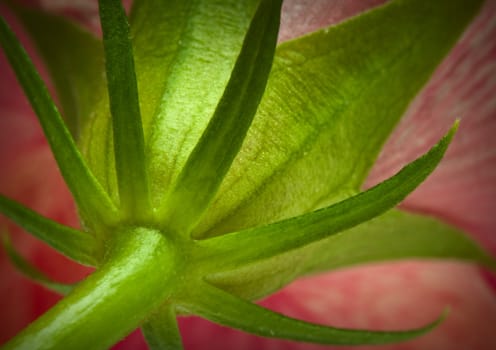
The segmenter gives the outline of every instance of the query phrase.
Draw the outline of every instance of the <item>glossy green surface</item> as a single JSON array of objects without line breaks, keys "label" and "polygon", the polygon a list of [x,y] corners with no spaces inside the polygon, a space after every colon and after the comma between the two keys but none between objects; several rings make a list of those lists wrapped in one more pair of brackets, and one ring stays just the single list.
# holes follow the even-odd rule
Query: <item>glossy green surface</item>
[{"label": "glossy green surface", "polygon": [[6,344],[5,349],[82,349],[106,349],[139,326],[145,317],[161,304],[165,299],[170,298],[175,283],[181,272],[178,263],[177,252],[159,231],[143,228],[130,228],[120,232],[113,245],[109,249],[106,261],[98,270],[81,283],[65,298],[22,332],[10,342]]}]

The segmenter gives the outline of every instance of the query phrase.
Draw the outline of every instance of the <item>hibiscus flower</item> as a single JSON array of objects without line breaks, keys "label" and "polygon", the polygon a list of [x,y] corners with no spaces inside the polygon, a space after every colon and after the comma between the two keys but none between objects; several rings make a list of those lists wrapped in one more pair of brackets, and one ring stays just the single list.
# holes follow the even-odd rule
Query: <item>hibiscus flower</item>
[{"label": "hibiscus flower", "polygon": [[[496,147],[493,135],[496,130],[496,105],[492,97],[496,87],[496,44],[493,39],[496,35],[496,2],[489,0],[445,62],[439,67],[429,83],[413,103],[386,145],[367,182],[368,187],[395,173],[401,166],[419,156],[440,138],[456,117],[462,117],[460,130],[443,161],[430,178],[403,203],[402,209],[434,215],[465,230],[496,255],[496,241],[493,233],[496,223],[492,208],[496,197]],[[412,261],[364,266],[298,280],[262,302],[266,306],[288,315],[315,322],[350,328],[401,329],[418,326],[434,319],[446,305],[450,305],[451,313],[447,320],[432,332],[420,338],[405,343],[373,348],[378,349],[492,349],[496,347],[496,338],[492,327],[496,322],[496,297],[490,285],[490,278],[476,267],[454,262],[416,262]],[[74,203],[61,177],[35,117],[3,56],[0,65],[2,80],[0,87],[0,161],[3,169],[0,175],[0,191],[45,215],[65,224],[78,226]],[[55,303],[59,297],[26,280],[16,272],[3,253],[0,257],[1,343],[11,337]],[[382,1],[287,1],[283,9],[280,40],[285,40],[340,21]],[[265,339],[217,326],[196,318],[187,318],[180,321],[186,349],[206,348],[219,349],[243,348],[248,349],[312,349],[320,346],[277,340]],[[15,246],[34,263],[56,279],[68,282],[78,281],[91,271],[73,263],[10,225]],[[145,347],[140,334],[136,332],[116,347],[121,349]],[[95,23],[95,8],[90,6],[78,15],[89,23]],[[6,18],[22,33],[13,17]],[[27,40],[23,40],[31,54],[35,55]]]}]

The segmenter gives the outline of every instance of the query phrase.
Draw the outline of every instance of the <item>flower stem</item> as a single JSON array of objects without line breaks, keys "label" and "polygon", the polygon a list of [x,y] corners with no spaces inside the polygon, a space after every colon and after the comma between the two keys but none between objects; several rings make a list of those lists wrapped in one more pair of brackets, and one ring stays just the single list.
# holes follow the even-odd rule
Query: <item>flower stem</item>
[{"label": "flower stem", "polygon": [[172,244],[159,231],[143,228],[132,228],[118,234],[108,253],[106,261],[98,270],[79,285],[73,292],[6,344],[5,349],[106,349],[135,329],[156,309],[171,297],[177,273],[177,263]]}]

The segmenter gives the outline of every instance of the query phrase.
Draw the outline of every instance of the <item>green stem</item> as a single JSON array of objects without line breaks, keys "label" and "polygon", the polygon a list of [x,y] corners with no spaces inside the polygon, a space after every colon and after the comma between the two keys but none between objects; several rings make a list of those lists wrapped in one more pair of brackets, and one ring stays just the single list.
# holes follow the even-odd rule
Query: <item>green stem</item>
[{"label": "green stem", "polygon": [[4,349],[106,349],[138,327],[156,309],[171,297],[177,274],[177,263],[171,243],[159,231],[142,228],[134,228],[118,234],[102,267],[84,281],[69,295],[8,343]]}]

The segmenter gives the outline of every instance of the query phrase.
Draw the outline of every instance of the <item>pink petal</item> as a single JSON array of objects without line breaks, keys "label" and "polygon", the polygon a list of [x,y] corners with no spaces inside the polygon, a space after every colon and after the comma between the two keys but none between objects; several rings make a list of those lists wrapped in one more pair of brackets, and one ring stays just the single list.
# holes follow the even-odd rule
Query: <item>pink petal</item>
[{"label": "pink petal", "polygon": [[327,0],[285,0],[283,3],[283,10],[281,18],[281,24],[279,36],[280,41],[288,40],[305,34],[327,26],[335,24],[345,19],[385,2],[387,0],[335,0],[331,1]]}]

